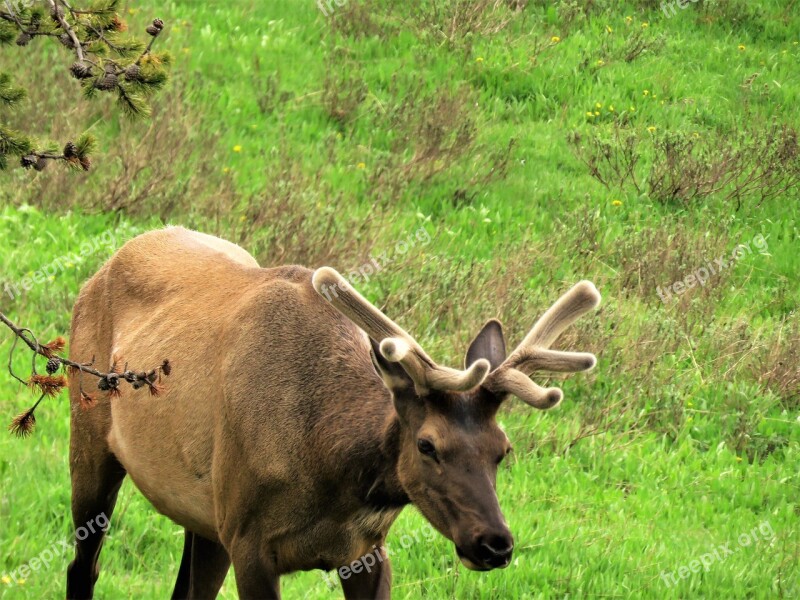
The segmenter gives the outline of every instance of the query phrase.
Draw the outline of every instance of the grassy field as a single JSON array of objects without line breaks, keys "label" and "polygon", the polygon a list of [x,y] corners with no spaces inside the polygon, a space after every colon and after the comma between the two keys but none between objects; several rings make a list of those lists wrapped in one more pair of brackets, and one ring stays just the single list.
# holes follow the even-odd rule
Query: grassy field
[{"label": "grassy field", "polygon": [[[598,353],[596,370],[564,380],[565,403],[553,412],[535,413],[518,400],[509,402],[499,417],[516,450],[499,474],[498,495],[518,544],[513,566],[483,575],[462,568],[449,541],[423,536],[425,522],[412,507],[403,512],[390,537],[396,598],[795,598],[800,596],[800,408],[799,243],[800,12],[793,0],[706,0],[664,12],[656,0],[576,2],[458,0],[393,3],[383,0],[351,0],[324,13],[310,0],[160,3],[148,0],[126,7],[131,28],[141,28],[156,15],[168,24],[162,44],[176,56],[172,85],[159,99],[152,122],[131,124],[103,101],[84,103],[64,67],[70,60],[54,44],[0,50],[0,69],[21,65],[37,83],[20,112],[0,117],[14,124],[33,123],[39,135],[60,140],[89,129],[101,140],[92,174],[11,171],[0,175],[0,310],[46,339],[68,332],[71,305],[80,286],[127,238],[165,223],[186,225],[241,243],[266,266],[288,263],[331,266],[356,276],[358,285],[445,362],[456,363],[485,319],[499,316],[515,344],[542,310],[577,279],[591,279],[604,295],[604,306],[565,337],[564,345]],[[63,598],[69,539],[68,404],[65,397],[42,406],[32,439],[0,438],[0,577],[48,551],[54,558],[23,581],[0,579],[0,598]],[[171,593],[182,546],[182,530],[161,516],[126,482],[101,560],[99,598],[165,598]],[[283,578],[283,597],[321,599],[342,597],[317,571]],[[27,407],[31,394],[0,372],[0,411],[9,420]],[[381,271],[363,278],[357,270],[372,257],[381,257]],[[0,357],[10,349],[10,336],[0,331]],[[237,598],[231,574],[221,597]],[[24,373],[29,358],[19,353],[16,368]]]}]

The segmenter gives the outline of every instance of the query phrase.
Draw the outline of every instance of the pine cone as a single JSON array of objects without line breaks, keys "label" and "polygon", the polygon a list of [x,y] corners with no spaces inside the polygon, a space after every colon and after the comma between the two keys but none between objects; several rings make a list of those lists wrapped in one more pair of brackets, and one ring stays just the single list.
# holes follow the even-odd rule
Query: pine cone
[{"label": "pine cone", "polygon": [[60,35],[59,38],[60,43],[68,48],[74,48],[74,44],[72,39],[70,35],[66,33]]},{"label": "pine cone", "polygon": [[116,74],[112,73],[106,73],[106,75],[96,80],[94,84],[94,87],[100,90],[106,91],[111,90],[116,88],[118,84],[118,78]]},{"label": "pine cone", "polygon": [[125,71],[125,76],[127,80],[132,81],[137,81],[141,79],[141,70],[139,65],[134,63],[127,67]]},{"label": "pine cone", "polygon": [[151,25],[146,28],[146,32],[150,35],[154,37],[158,35],[162,31],[164,24],[161,19],[154,19]]},{"label": "pine cone", "polygon": [[79,161],[81,166],[83,170],[88,172],[90,170],[91,166],[91,158],[85,156],[79,159]]},{"label": "pine cone", "polygon": [[43,157],[39,157],[35,164],[33,166],[34,170],[38,171],[42,171],[46,168],[48,161],[47,159]]},{"label": "pine cone", "polygon": [[64,16],[64,12],[62,7],[56,2],[51,8],[50,15],[53,21],[59,22],[59,19]]},{"label": "pine cone", "polygon": [[54,375],[58,371],[61,365],[61,361],[57,358],[52,358],[48,360],[46,367],[47,374]]},{"label": "pine cone", "polygon": [[33,39],[33,36],[26,32],[22,32],[16,39],[16,44],[22,47],[27,46],[29,42]]},{"label": "pine cone", "polygon": [[77,147],[74,143],[70,141],[65,146],[63,152],[65,158],[69,159],[77,156]]},{"label": "pine cone", "polygon": [[70,71],[74,78],[79,79],[84,79],[91,78],[92,74],[91,67],[87,65],[80,62],[76,62],[71,65]]},{"label": "pine cone", "polygon": [[37,155],[26,155],[21,157],[21,166],[26,169],[29,169],[35,165],[38,159]]}]

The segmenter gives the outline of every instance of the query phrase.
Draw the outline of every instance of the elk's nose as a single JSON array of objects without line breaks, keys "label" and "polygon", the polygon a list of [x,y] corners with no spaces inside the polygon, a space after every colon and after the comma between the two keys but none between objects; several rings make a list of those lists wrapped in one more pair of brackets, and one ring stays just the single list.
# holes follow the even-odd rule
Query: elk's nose
[{"label": "elk's nose", "polygon": [[499,568],[507,566],[510,562],[513,551],[513,538],[508,534],[486,534],[479,536],[477,542],[478,552],[478,556],[483,563],[492,568]]}]

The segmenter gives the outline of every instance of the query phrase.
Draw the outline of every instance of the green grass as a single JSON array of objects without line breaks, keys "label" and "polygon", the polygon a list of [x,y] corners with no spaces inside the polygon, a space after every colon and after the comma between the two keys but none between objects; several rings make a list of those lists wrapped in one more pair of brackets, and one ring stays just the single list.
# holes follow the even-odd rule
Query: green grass
[{"label": "green grass", "polygon": [[[132,4],[132,29],[159,15],[168,25],[162,44],[175,54],[174,80],[150,124],[129,124],[102,101],[85,105],[63,68],[67,56],[53,46],[2,50],[0,66],[30,69],[39,83],[12,123],[34,122],[38,135],[63,139],[91,128],[101,146],[91,175],[11,171],[0,182],[0,285],[19,282],[59,260],[58,271],[13,300],[1,290],[0,310],[47,338],[68,332],[70,307],[80,286],[125,239],[166,222],[184,224],[240,242],[266,265],[295,262],[350,271],[385,252],[392,260],[360,287],[422,340],[436,358],[454,364],[484,320],[499,315],[513,345],[543,308],[578,278],[594,280],[605,297],[600,313],[579,322],[565,343],[600,355],[596,371],[564,380],[565,403],[553,412],[535,413],[515,400],[499,416],[516,449],[498,480],[498,495],[518,544],[512,567],[483,575],[465,570],[444,538],[403,545],[403,536],[421,532],[425,522],[413,508],[406,509],[391,534],[395,598],[775,598],[800,596],[800,355],[797,188],[762,201],[756,193],[730,200],[721,192],[691,201],[661,201],[644,188],[598,182],[571,149],[569,138],[612,140],[617,127],[637,140],[639,182],[665,161],[656,144],[665,135],[684,135],[712,149],[739,134],[755,141],[771,122],[797,128],[800,87],[800,16],[785,2],[701,2],[666,18],[654,2],[598,3],[589,15],[570,17],[569,3],[530,2],[519,15],[502,8],[447,35],[430,1],[392,6],[387,2],[350,3],[327,20],[312,2],[144,2]],[[64,397],[41,407],[36,434],[29,441],[0,436],[0,574],[14,571],[69,535],[68,410]],[[164,598],[171,592],[182,546],[181,530],[156,511],[126,482],[102,557],[97,598]],[[747,254],[736,265],[665,305],[655,292],[761,234],[768,252]],[[18,584],[0,584],[2,598],[49,598],[63,595],[68,554]],[[285,598],[339,598],[317,571],[283,578]],[[8,419],[25,408],[31,395],[0,372],[0,411]],[[728,543],[733,553],[682,580],[678,571]],[[396,245],[422,227],[432,236],[400,254]],[[624,57],[637,38],[646,41],[649,50],[629,62]],[[81,261],[64,260],[84,243],[95,249]],[[232,574],[221,597],[237,598]],[[2,334],[0,357],[10,349],[10,336]],[[19,353],[15,367],[24,374],[28,358]],[[679,578],[676,587],[664,585],[669,572]]]}]

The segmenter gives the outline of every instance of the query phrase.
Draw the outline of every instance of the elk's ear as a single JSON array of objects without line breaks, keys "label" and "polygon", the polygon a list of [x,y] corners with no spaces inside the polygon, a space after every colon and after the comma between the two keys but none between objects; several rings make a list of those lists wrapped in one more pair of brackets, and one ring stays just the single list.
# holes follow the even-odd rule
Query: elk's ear
[{"label": "elk's ear", "polygon": [[465,368],[469,368],[473,363],[479,359],[484,359],[488,360],[491,366],[492,372],[506,360],[506,347],[501,323],[494,318],[486,323],[482,329],[475,338],[468,349],[465,360]]},{"label": "elk's ear", "polygon": [[413,381],[399,363],[395,362],[391,362],[382,355],[379,344],[370,337],[370,342],[371,348],[370,353],[373,365],[377,373],[383,380],[386,387],[396,395],[402,391],[413,391],[415,388]]}]

